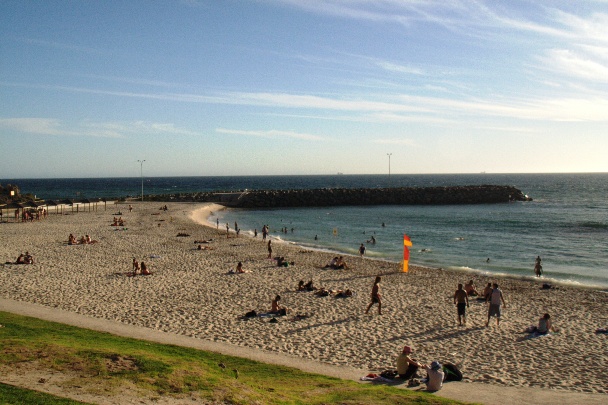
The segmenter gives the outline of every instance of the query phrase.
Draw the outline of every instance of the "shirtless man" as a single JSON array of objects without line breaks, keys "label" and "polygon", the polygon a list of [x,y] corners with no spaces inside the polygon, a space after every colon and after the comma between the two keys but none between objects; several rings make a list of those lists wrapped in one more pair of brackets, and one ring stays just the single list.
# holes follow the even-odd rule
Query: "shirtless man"
[{"label": "shirtless man", "polygon": [[465,283],[464,289],[468,296],[478,296],[479,294],[475,288],[473,280],[470,280],[466,285]]},{"label": "shirtless man", "polygon": [[381,301],[380,286],[381,277],[377,276],[375,279],[374,284],[372,288],[371,295],[371,301],[368,306],[365,312],[365,314],[367,314],[372,306],[377,303],[378,305],[378,314],[382,315],[381,309],[382,305]]},{"label": "shirtless man", "polygon": [[463,289],[463,285],[458,283],[458,288],[455,292],[453,299],[454,299],[454,303],[457,307],[458,319],[459,325],[460,327],[463,323],[466,324],[466,307],[469,307],[468,295]]}]

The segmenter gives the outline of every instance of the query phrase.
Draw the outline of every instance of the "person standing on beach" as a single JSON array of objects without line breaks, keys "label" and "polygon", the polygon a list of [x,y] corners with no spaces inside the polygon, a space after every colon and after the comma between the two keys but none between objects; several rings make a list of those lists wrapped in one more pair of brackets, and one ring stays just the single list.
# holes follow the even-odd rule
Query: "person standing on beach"
[{"label": "person standing on beach", "polygon": [[263,225],[262,230],[262,240],[265,241],[268,233],[268,229],[267,225]]},{"label": "person standing on beach", "polygon": [[366,249],[363,243],[362,242],[359,248],[359,252],[361,257],[363,257],[365,253]]},{"label": "person standing on beach", "polygon": [[267,247],[268,251],[268,259],[271,259],[272,257],[272,251],[271,240],[269,240],[268,243]]},{"label": "person standing on beach", "polygon": [[540,277],[542,274],[542,263],[541,265],[542,259],[541,260],[540,256],[538,256],[535,261],[534,272],[536,276],[536,277]]},{"label": "person standing on beach", "polygon": [[458,288],[455,292],[454,297],[454,303],[457,307],[458,319],[459,325],[460,327],[462,323],[466,324],[466,308],[469,307],[468,295],[463,289],[463,285],[458,283]]},{"label": "person standing on beach", "polygon": [[220,230],[219,229],[219,218],[217,218],[216,221],[216,229]]},{"label": "person standing on beach", "polygon": [[378,305],[378,314],[382,315],[381,308],[382,306],[381,301],[380,286],[381,278],[382,277],[378,276],[375,279],[374,284],[372,288],[371,295],[371,301],[368,306],[365,312],[365,314],[367,314],[372,306],[377,303]]},{"label": "person standing on beach", "polygon": [[489,304],[488,319],[486,323],[486,328],[489,324],[490,318],[495,315],[497,319],[497,326],[499,326],[501,313],[500,309],[501,303],[506,307],[506,304],[503,297],[502,291],[498,288],[498,284],[494,282],[492,292],[489,298]]},{"label": "person standing on beach", "polygon": [[227,239],[229,236],[229,225],[227,222],[226,225]]}]

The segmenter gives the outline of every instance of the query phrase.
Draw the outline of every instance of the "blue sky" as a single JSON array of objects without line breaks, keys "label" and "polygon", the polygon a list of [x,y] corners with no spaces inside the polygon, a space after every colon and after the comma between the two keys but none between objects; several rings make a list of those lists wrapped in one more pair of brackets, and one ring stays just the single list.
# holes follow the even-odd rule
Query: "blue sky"
[{"label": "blue sky", "polygon": [[608,1],[565,1],[321,0],[45,1],[0,1],[0,178],[63,177],[139,177],[142,159],[145,176],[388,173],[387,153],[391,153],[391,173],[607,172],[608,164]]}]

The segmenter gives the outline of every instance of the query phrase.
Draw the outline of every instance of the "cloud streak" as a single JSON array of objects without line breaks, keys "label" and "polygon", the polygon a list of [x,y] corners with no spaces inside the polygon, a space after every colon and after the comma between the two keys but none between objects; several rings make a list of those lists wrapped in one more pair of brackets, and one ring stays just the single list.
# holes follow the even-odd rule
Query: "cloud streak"
[{"label": "cloud streak", "polygon": [[240,135],[256,137],[267,138],[290,138],[311,141],[321,141],[325,139],[320,136],[312,134],[295,132],[290,131],[272,130],[242,130],[222,128],[217,128],[215,132],[219,133],[233,135]]},{"label": "cloud streak", "polygon": [[178,127],[171,123],[159,123],[140,121],[135,121],[126,123],[108,122],[83,122],[72,125],[57,119],[43,118],[0,118],[0,133],[27,134],[49,136],[121,138],[129,136],[156,134],[187,136],[197,136],[202,135],[198,132]]}]

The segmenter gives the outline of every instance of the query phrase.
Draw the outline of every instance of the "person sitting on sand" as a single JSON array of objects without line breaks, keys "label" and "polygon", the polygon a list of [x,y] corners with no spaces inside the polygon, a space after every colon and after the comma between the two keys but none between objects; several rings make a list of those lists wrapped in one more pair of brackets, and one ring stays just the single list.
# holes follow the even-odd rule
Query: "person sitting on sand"
[{"label": "person sitting on sand", "polygon": [[271,305],[271,309],[270,313],[276,314],[280,314],[285,315],[288,311],[289,310],[285,307],[280,305],[279,302],[281,299],[280,295],[276,295],[274,299],[272,300]]},{"label": "person sitting on sand", "polygon": [[81,244],[86,244],[86,240],[85,236],[81,236],[78,243]]},{"label": "person sitting on sand", "polygon": [[470,280],[469,282],[465,284],[464,289],[468,296],[478,296],[479,294],[474,285],[474,284],[473,280]]},{"label": "person sitting on sand", "polygon": [[141,275],[150,275],[152,274],[148,269],[145,263],[145,262],[142,261],[141,264]]},{"label": "person sitting on sand", "polygon": [[435,392],[441,389],[445,375],[442,369],[442,365],[437,361],[433,361],[430,366],[425,365],[423,366],[427,371],[427,377],[424,381],[426,384],[426,390],[431,392]]},{"label": "person sitting on sand", "polygon": [[308,283],[304,283],[304,280],[300,280],[298,284],[297,291],[312,291],[316,290],[316,289],[313,284],[313,280],[311,279]]},{"label": "person sitting on sand", "polygon": [[397,372],[400,378],[407,380],[414,378],[419,368],[423,366],[422,364],[415,360],[410,357],[410,355],[413,351],[410,346],[405,346],[401,354],[397,357],[396,364]]},{"label": "person sitting on sand", "polygon": [[243,268],[242,262],[239,261],[236,268],[236,273],[245,273],[244,269]]},{"label": "person sitting on sand", "polygon": [[345,261],[344,260],[343,256],[340,256],[336,264],[335,269],[349,269],[349,267]]},{"label": "person sitting on sand", "polygon": [[135,275],[139,274],[140,268],[140,266],[136,258],[133,258],[132,266],[133,268],[133,275]]},{"label": "person sitting on sand", "polygon": [[333,258],[328,264],[323,267],[326,268],[330,268],[334,269],[337,267],[335,267],[338,261],[338,257],[337,256]]},{"label": "person sitting on sand", "polygon": [[24,258],[24,263],[27,264],[34,264],[34,260],[32,256],[26,251]]},{"label": "person sitting on sand", "polygon": [[18,257],[15,262],[15,264],[25,264],[25,256],[22,252]]},{"label": "person sitting on sand", "polygon": [[551,318],[549,314],[545,313],[539,320],[538,326],[533,326],[529,328],[528,332],[534,333],[538,335],[545,335],[549,333],[549,331],[558,332],[553,326],[551,322]]},{"label": "person sitting on sand", "polygon": [[72,233],[70,233],[68,239],[68,245],[74,245],[78,243],[75,237]]},{"label": "person sitting on sand", "polygon": [[484,302],[488,301],[490,296],[492,292],[492,284],[490,283],[488,283],[486,287],[485,287],[482,295],[484,296],[482,298],[478,298],[478,300],[483,300]]}]

